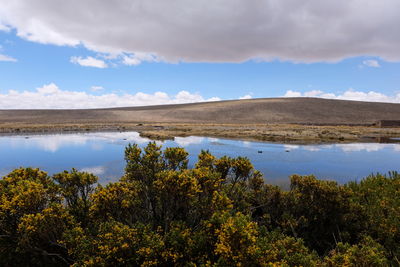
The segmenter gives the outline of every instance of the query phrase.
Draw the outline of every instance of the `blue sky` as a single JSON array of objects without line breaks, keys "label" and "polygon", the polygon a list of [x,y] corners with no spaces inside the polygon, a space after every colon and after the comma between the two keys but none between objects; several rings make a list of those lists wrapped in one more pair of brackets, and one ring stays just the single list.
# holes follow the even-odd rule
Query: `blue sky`
[{"label": "blue sky", "polygon": [[[332,47],[326,57],[319,52],[313,55],[313,48],[303,51],[308,57],[266,47],[260,55],[255,52],[241,55],[240,49],[233,46],[232,51],[241,56],[229,54],[221,56],[201,51],[200,47],[187,52],[179,53],[180,46],[172,46],[173,50],[154,47],[151,52],[145,51],[142,57],[135,49],[130,50],[118,44],[109,44],[107,39],[102,40],[86,38],[65,36],[60,28],[56,39],[53,32],[46,35],[48,31],[57,31],[57,27],[47,28],[30,27],[33,22],[20,23],[21,18],[9,18],[18,12],[10,8],[9,14],[0,8],[0,79],[0,108],[48,108],[83,107],[87,104],[85,99],[94,96],[114,95],[117,103],[104,102],[96,97],[91,100],[89,107],[96,107],[126,105],[142,105],[153,104],[152,99],[157,99],[156,92],[162,92],[161,100],[153,103],[191,102],[222,99],[237,99],[244,96],[253,98],[291,96],[310,96],[345,99],[393,102],[400,102],[400,65],[395,54],[387,54],[384,50],[380,53],[372,49],[370,54],[362,52],[362,46],[359,53],[335,51]],[[17,99],[32,96],[23,92],[38,93],[37,88],[48,88],[53,88],[45,94],[50,103],[44,104],[40,98],[13,103]],[[82,106],[72,102],[80,101],[78,97],[58,103],[58,98],[49,96],[57,93],[59,98],[65,98],[64,92],[84,92],[86,98],[82,98]],[[117,101],[120,97],[135,96],[139,93],[144,95],[145,100],[132,97],[131,102]],[[177,100],[176,95],[185,90],[188,96]],[[171,41],[164,38],[161,40],[168,45]],[[139,42],[132,39],[132,48]],[[270,53],[264,58],[261,54]],[[39,11],[47,9],[48,4]],[[213,52],[213,47],[206,48]],[[254,47],[258,46],[256,38]]]}]

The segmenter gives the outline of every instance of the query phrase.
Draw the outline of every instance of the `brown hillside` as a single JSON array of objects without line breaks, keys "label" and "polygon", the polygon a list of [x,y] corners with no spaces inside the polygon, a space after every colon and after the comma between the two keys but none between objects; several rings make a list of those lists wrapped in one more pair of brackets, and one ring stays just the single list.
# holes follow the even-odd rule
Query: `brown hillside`
[{"label": "brown hillside", "polygon": [[130,122],[153,122],[192,123],[231,123],[244,124],[277,123],[320,124],[346,124],[353,125],[372,124],[379,120],[400,120],[400,104],[380,103],[352,101],[334,100],[311,98],[264,98],[258,99],[212,102],[189,104],[118,108],[106,109],[64,110],[0,110],[0,123],[31,123],[36,124],[47,123],[107,123]]}]

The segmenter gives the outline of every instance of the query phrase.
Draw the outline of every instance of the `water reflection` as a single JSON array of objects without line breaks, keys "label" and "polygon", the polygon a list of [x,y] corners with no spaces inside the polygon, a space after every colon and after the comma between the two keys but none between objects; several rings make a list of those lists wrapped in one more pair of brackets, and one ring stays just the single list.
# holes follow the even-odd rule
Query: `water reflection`
[{"label": "water reflection", "polygon": [[9,142],[12,147],[17,149],[22,147],[29,148],[36,148],[51,152],[56,152],[63,147],[76,147],[83,146],[90,142],[93,150],[103,150],[102,142],[115,143],[122,143],[124,140],[132,143],[142,144],[150,142],[150,139],[139,136],[139,133],[135,132],[106,132],[104,133],[83,133],[65,134],[43,135],[17,136],[3,136],[0,140],[3,141]]},{"label": "water reflection", "polygon": [[85,167],[80,169],[79,171],[88,172],[98,176],[101,176],[105,174],[106,170],[105,166],[94,166],[90,167]]},{"label": "water reflection", "polygon": [[[217,158],[226,155],[233,157],[244,156],[250,158],[256,169],[262,171],[269,182],[287,187],[288,181],[288,176],[295,173],[304,175],[313,174],[322,179],[333,179],[342,183],[351,180],[358,179],[375,172],[385,172],[398,169],[398,163],[400,159],[400,144],[359,143],[347,144],[299,145],[255,142],[191,136],[192,137],[178,137],[173,141],[156,142],[166,147],[179,146],[184,147],[189,153],[189,165],[193,166],[197,159],[198,153],[203,149],[209,149]],[[101,177],[101,183],[117,180],[123,174],[124,164],[123,154],[125,146],[129,143],[136,143],[143,147],[151,140],[139,136],[138,132],[107,132],[103,133],[57,134],[47,135],[15,136],[0,136],[0,170],[0,175],[3,176],[13,169],[22,166],[38,167],[49,172],[50,174],[73,168],[80,170],[91,172]]]},{"label": "water reflection", "polygon": [[314,151],[314,152],[323,150],[339,148],[340,149],[344,152],[357,152],[359,151],[374,152],[386,149],[391,149],[395,151],[400,151],[400,147],[399,144],[374,143],[352,143],[348,144],[340,144],[318,145],[284,145],[284,146],[287,150],[302,149],[312,152]]},{"label": "water reflection", "polygon": [[[180,146],[184,147],[195,144],[200,144],[204,142],[206,138],[204,137],[192,136],[188,136],[190,137],[175,137],[175,140],[174,140],[177,145]],[[214,138],[213,138],[214,140],[216,139]],[[209,137],[208,139],[210,139]]]}]

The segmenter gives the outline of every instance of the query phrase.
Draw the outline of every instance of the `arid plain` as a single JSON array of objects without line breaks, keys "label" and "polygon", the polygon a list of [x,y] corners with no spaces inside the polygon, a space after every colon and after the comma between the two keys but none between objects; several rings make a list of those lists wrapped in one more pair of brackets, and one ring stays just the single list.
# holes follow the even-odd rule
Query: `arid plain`
[{"label": "arid plain", "polygon": [[377,123],[382,120],[400,120],[400,104],[320,99],[316,98],[263,98],[259,99],[210,102],[188,104],[100,109],[56,110],[0,110],[0,133],[32,133],[86,131],[124,131],[131,130],[138,131],[143,136],[155,139],[172,139],[176,136],[185,136],[196,135],[282,142],[342,142],[365,141],[386,141],[394,137],[400,137],[400,128],[392,127],[378,127]]}]

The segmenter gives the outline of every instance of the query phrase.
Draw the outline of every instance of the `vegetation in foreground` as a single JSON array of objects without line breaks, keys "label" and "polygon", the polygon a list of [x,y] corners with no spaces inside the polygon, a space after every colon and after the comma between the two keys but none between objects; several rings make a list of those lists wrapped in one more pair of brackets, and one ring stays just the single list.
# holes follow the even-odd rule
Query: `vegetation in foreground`
[{"label": "vegetation in foreground", "polygon": [[136,145],[129,145],[125,150],[126,172],[120,181],[103,186],[96,185],[98,178],[92,174],[74,170],[57,174],[50,177],[44,172],[37,169],[23,168],[15,170],[0,180],[0,266],[7,266],[174,266],[394,266],[398,266],[400,257],[400,175],[394,172],[386,176],[379,174],[365,178],[359,183],[352,182],[345,185],[339,185],[335,182],[318,180],[312,176],[291,176],[291,189],[286,192],[275,186],[265,184],[262,175],[255,170],[247,158],[216,158],[207,151],[202,151],[194,168],[188,169],[187,152],[181,148],[167,148],[163,150],[153,142],[142,150]]}]

